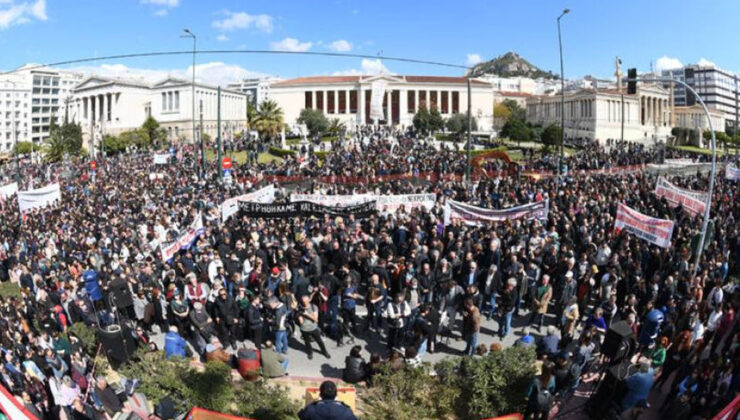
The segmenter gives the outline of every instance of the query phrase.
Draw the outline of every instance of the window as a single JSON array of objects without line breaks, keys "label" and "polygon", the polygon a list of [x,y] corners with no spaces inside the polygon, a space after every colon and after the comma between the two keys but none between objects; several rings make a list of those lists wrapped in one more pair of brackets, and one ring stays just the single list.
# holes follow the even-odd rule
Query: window
[{"label": "window", "polygon": [[341,114],[345,114],[346,112],[347,102],[346,98],[347,92],[345,91],[339,91],[337,92],[338,96],[338,113]]},{"label": "window", "polygon": [[437,109],[439,105],[438,98],[438,92],[436,91],[430,91],[430,109],[436,107]]},{"label": "window", "polygon": [[335,112],[335,91],[327,91],[327,113],[332,114],[336,113]]},{"label": "window", "polygon": [[446,91],[442,91],[441,94],[441,113],[448,113],[449,111],[449,103],[448,92]]},{"label": "window", "polygon": [[411,90],[407,90],[407,113],[412,114],[414,114],[416,110],[415,95],[415,91]]},{"label": "window", "polygon": [[426,99],[426,91],[419,91],[419,102],[418,107],[420,108],[425,107],[423,108],[428,108],[428,105]]},{"label": "window", "polygon": [[309,109],[313,108],[313,101],[312,92],[307,90],[304,94],[305,97],[304,102],[304,108]]},{"label": "window", "polygon": [[350,113],[356,114],[358,109],[358,103],[357,105],[358,96],[358,92],[355,90],[353,90],[349,92],[349,97]]},{"label": "window", "polygon": [[456,91],[452,93],[452,113],[459,113],[459,93],[460,92]]},{"label": "window", "polygon": [[324,92],[322,91],[316,91],[316,109],[322,110],[323,112],[324,100]]}]

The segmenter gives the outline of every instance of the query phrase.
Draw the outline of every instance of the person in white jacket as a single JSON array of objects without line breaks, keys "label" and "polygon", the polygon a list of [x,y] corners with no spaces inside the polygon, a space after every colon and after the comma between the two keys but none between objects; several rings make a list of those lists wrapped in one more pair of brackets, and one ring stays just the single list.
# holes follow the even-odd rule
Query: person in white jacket
[{"label": "person in white jacket", "polygon": [[385,315],[388,325],[388,339],[387,341],[389,349],[393,349],[401,344],[402,333],[406,324],[406,320],[411,314],[411,309],[409,304],[405,300],[405,296],[403,292],[400,292],[396,294],[394,301],[388,303],[385,310]]}]

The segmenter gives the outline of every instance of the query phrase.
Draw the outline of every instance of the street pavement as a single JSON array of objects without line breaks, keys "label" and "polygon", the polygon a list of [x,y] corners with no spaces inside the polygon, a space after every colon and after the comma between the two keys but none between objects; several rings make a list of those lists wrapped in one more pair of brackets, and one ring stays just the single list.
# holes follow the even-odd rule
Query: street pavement
[{"label": "street pavement", "polygon": [[[323,335],[324,342],[331,358],[327,359],[319,351],[317,343],[312,343],[314,350],[313,360],[309,360],[305,351],[304,343],[298,331],[294,337],[289,337],[289,349],[288,353],[289,363],[287,371],[290,376],[313,377],[341,378],[345,360],[354,344],[348,344],[345,337],[345,343],[342,347],[338,347],[336,341]],[[478,344],[484,344],[488,347],[493,343],[501,343],[503,347],[511,346],[522,334],[522,330],[529,319],[529,311],[522,310],[522,316],[512,318],[512,331],[503,341],[498,338],[498,323],[495,318],[486,321],[485,312],[482,318],[481,330],[478,340]],[[455,338],[438,337],[438,344],[435,354],[427,353],[421,361],[433,364],[447,357],[456,357],[462,355],[466,342],[460,338],[461,316],[457,315],[457,327],[454,333]],[[361,345],[363,349],[363,358],[368,361],[372,353],[378,353],[385,358],[390,353],[385,340],[386,330],[380,337],[377,333],[370,331],[360,334],[356,339],[356,345]],[[358,324],[358,330],[365,326],[365,307],[358,307],[357,313],[361,320]],[[152,334],[153,341],[163,350],[164,344],[164,334]],[[536,327],[531,328],[531,334],[536,337],[543,335],[546,327],[543,326],[541,334]],[[253,343],[249,340],[237,343],[238,348],[244,346],[254,348]],[[545,326],[555,322],[554,316],[550,314],[546,317]],[[227,350],[231,354],[235,353],[230,346]]]}]

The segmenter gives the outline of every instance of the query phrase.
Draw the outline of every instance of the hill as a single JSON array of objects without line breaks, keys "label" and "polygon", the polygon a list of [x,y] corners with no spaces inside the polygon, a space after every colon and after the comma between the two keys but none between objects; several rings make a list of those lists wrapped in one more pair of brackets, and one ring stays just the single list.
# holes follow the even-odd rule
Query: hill
[{"label": "hill", "polygon": [[474,77],[479,77],[487,75],[494,75],[506,77],[511,77],[520,76],[532,78],[537,78],[542,77],[550,79],[556,79],[558,75],[553,75],[552,72],[543,71],[514,52],[508,52],[491,60],[477,64],[472,69],[468,71],[467,75]]}]

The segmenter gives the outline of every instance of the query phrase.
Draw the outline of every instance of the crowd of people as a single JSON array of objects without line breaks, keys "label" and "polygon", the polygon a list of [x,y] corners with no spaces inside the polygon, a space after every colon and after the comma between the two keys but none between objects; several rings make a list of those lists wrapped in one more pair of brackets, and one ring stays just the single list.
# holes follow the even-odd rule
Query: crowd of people
[{"label": "crowd of people", "polygon": [[[444,337],[459,337],[467,343],[463,354],[481,358],[489,346],[494,352],[512,332],[512,319],[527,325],[515,345],[536,347],[540,371],[526,397],[528,416],[541,416],[552,408],[553,396],[566,397],[598,362],[599,347],[612,322],[627,320],[637,337],[649,314],[657,308],[665,317],[657,336],[640,344],[641,366],[629,380],[620,408],[629,411],[648,402],[651,388],[661,386],[666,414],[706,417],[727,403],[740,389],[740,332],[736,283],[730,279],[740,266],[739,184],[717,176],[712,202],[713,233],[696,267],[691,242],[699,230],[701,219],[653,194],[656,178],[644,172],[588,176],[579,170],[657,162],[658,151],[634,144],[588,145],[567,159],[568,177],[480,177],[472,186],[460,181],[413,179],[420,172],[465,174],[466,156],[451,148],[435,149],[412,134],[367,131],[321,158],[314,155],[303,161],[291,156],[269,164],[250,162],[235,165],[233,185],[222,184],[215,170],[198,177],[188,151],[170,165],[154,167],[150,155],[119,155],[99,160],[93,174],[87,161],[72,163],[69,173],[59,165],[24,165],[21,189],[59,179],[63,186],[62,200],[51,207],[21,214],[13,197],[4,200],[0,223],[0,280],[21,286],[20,297],[0,297],[1,385],[22,399],[24,406],[39,418],[92,418],[121,411],[121,402],[104,379],[91,377],[92,361],[78,337],[66,332],[78,321],[93,327],[129,323],[142,351],[164,351],[166,355],[228,361],[243,343],[260,351],[265,377],[279,377],[290,371],[291,350],[331,359],[326,340],[354,346],[344,363],[344,381],[371,384],[387,364],[393,371],[420,364],[428,353],[439,351]],[[362,176],[410,174],[411,178],[378,184],[277,185],[276,201],[287,201],[291,191],[324,194],[388,194],[435,193],[433,209],[415,208],[363,218],[309,217],[254,219],[238,214],[224,221],[220,206],[224,200],[262,187],[252,181],[262,174]],[[496,210],[549,199],[547,220],[516,220],[479,226],[443,221],[444,202],[450,199]],[[619,202],[650,216],[676,221],[670,246],[663,249],[613,227]],[[159,247],[176,239],[199,216],[205,231],[170,260],[162,261]],[[678,186],[706,192],[707,174],[672,179]],[[384,342],[388,351],[363,358],[359,340]],[[521,164],[526,169],[554,169],[554,158],[534,156]],[[496,320],[496,336],[481,336],[483,318]],[[15,178],[15,167],[3,167],[4,185]],[[484,171],[504,168],[502,161],[483,162]],[[666,151],[666,157],[680,157],[677,151]],[[238,143],[234,146],[252,149],[254,144]]]}]

